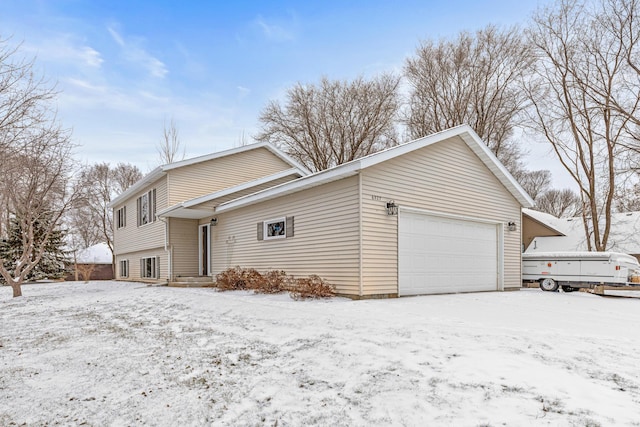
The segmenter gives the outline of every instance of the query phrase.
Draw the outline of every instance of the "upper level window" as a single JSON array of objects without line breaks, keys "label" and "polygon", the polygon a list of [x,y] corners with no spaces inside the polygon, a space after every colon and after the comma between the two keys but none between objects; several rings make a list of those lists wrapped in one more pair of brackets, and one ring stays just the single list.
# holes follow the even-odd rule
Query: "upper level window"
[{"label": "upper level window", "polygon": [[155,220],[156,208],[156,191],[157,190],[153,189],[144,194],[137,199],[137,222],[138,226],[139,226],[153,222]]},{"label": "upper level window", "polygon": [[126,225],[126,206],[123,206],[123,207],[117,210],[116,213],[116,225],[118,229],[120,228],[124,228]]}]

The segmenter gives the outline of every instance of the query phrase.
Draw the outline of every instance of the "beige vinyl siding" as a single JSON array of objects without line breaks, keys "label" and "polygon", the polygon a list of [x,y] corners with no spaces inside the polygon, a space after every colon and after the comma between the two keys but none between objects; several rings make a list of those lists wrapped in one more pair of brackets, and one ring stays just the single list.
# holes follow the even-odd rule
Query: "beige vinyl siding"
[{"label": "beige vinyl siding", "polygon": [[202,203],[197,205],[193,207],[199,209],[204,208],[211,208],[213,213],[213,209],[220,204],[232,200],[251,194],[255,193],[262,190],[297,179],[298,177],[294,175],[289,176],[285,177],[259,185],[240,191],[231,194],[226,196],[217,198],[209,202]]},{"label": "beige vinyl siding", "polygon": [[165,226],[164,222],[157,220],[148,224],[137,226],[137,206],[136,201],[138,197],[152,189],[156,188],[156,211],[160,211],[167,206],[167,192],[166,177],[164,177],[130,197],[125,202],[114,207],[114,212],[126,204],[126,227],[114,230],[114,248],[116,254],[135,252],[151,248],[164,247],[165,239]]},{"label": "beige vinyl siding", "polygon": [[[129,277],[123,279],[121,280],[138,281],[155,281],[160,282],[167,281],[168,277],[168,258],[163,248],[156,248],[147,250],[121,254],[116,256],[116,278],[120,280],[119,263],[120,260],[129,260]],[[141,259],[147,257],[159,257],[160,261],[160,277],[157,279],[153,279],[141,278],[140,271],[140,267]]]},{"label": "beige vinyl siding", "polygon": [[[218,215],[218,225],[212,228],[212,266],[214,275],[227,268],[235,266],[252,267],[259,270],[280,269],[296,276],[316,274],[336,285],[339,293],[357,295],[359,288],[359,228],[358,177],[351,177],[232,211]],[[287,239],[257,240],[257,223],[287,216],[294,216],[294,236]]]},{"label": "beige vinyl siding", "polygon": [[279,172],[292,168],[289,164],[265,148],[259,148],[175,169],[168,170],[169,188],[169,206],[188,200]]},{"label": "beige vinyl siding", "polygon": [[[460,138],[456,137],[390,160],[362,171],[363,236],[363,295],[397,293],[397,216],[386,216],[385,208],[387,200],[394,200],[397,205],[450,214],[478,218],[505,223],[504,232],[504,289],[521,287],[520,254],[521,207],[515,199]],[[511,232],[505,228],[508,221],[517,222],[517,231]]]},{"label": "beige vinyl siding", "polygon": [[173,269],[172,272],[173,277],[186,276],[199,276],[198,266],[199,254],[198,238],[199,229],[198,220],[173,218],[169,218],[169,230]]}]

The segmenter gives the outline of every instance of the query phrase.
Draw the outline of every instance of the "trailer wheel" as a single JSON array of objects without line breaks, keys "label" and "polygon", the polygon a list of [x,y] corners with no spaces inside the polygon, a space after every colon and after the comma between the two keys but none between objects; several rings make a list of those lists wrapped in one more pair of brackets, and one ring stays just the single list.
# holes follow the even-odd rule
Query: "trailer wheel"
[{"label": "trailer wheel", "polygon": [[557,291],[559,286],[558,285],[553,278],[545,278],[540,280],[540,288],[544,291],[548,291],[553,292]]},{"label": "trailer wheel", "polygon": [[570,286],[562,286],[562,290],[565,292],[573,292],[578,290],[578,288],[574,288]]}]

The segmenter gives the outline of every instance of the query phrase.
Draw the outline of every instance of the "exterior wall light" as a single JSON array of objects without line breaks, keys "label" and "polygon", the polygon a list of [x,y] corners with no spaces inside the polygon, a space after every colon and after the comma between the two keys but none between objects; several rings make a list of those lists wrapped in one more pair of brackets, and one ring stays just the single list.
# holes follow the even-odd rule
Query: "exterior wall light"
[{"label": "exterior wall light", "polygon": [[398,207],[393,200],[389,200],[386,205],[387,215],[392,216],[398,215]]},{"label": "exterior wall light", "polygon": [[509,223],[508,221],[507,227],[509,231],[516,231],[517,229],[517,227],[516,222],[510,221]]},{"label": "exterior wall light", "polygon": [[217,217],[215,217],[210,220],[210,225],[212,226],[216,226],[218,222],[218,221]]}]

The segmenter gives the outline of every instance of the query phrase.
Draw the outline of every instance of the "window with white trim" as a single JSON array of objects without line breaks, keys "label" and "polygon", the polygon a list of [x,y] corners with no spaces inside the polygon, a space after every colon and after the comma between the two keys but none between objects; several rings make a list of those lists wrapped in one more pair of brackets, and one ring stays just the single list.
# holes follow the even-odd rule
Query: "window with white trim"
[{"label": "window with white trim", "polygon": [[122,207],[116,211],[116,225],[118,229],[126,227],[126,206]]},{"label": "window with white trim", "polygon": [[293,237],[294,233],[294,216],[290,216],[259,222],[257,225],[257,240],[268,240],[283,239]]},{"label": "window with white trim", "polygon": [[144,278],[151,278],[156,279],[160,277],[160,262],[159,257],[146,257],[141,259],[140,277]]},{"label": "window with white trim", "polygon": [[120,260],[119,263],[119,275],[121,278],[125,278],[129,277],[129,261],[130,260],[126,259],[124,260]]},{"label": "window with white trim", "polygon": [[282,217],[284,218],[280,218],[267,221],[264,222],[264,240],[275,239],[279,239],[286,238],[286,218]]},{"label": "window with white trim", "polygon": [[137,199],[137,225],[139,226],[147,224],[152,222],[155,220],[156,208],[156,189],[152,189],[141,196]]}]

